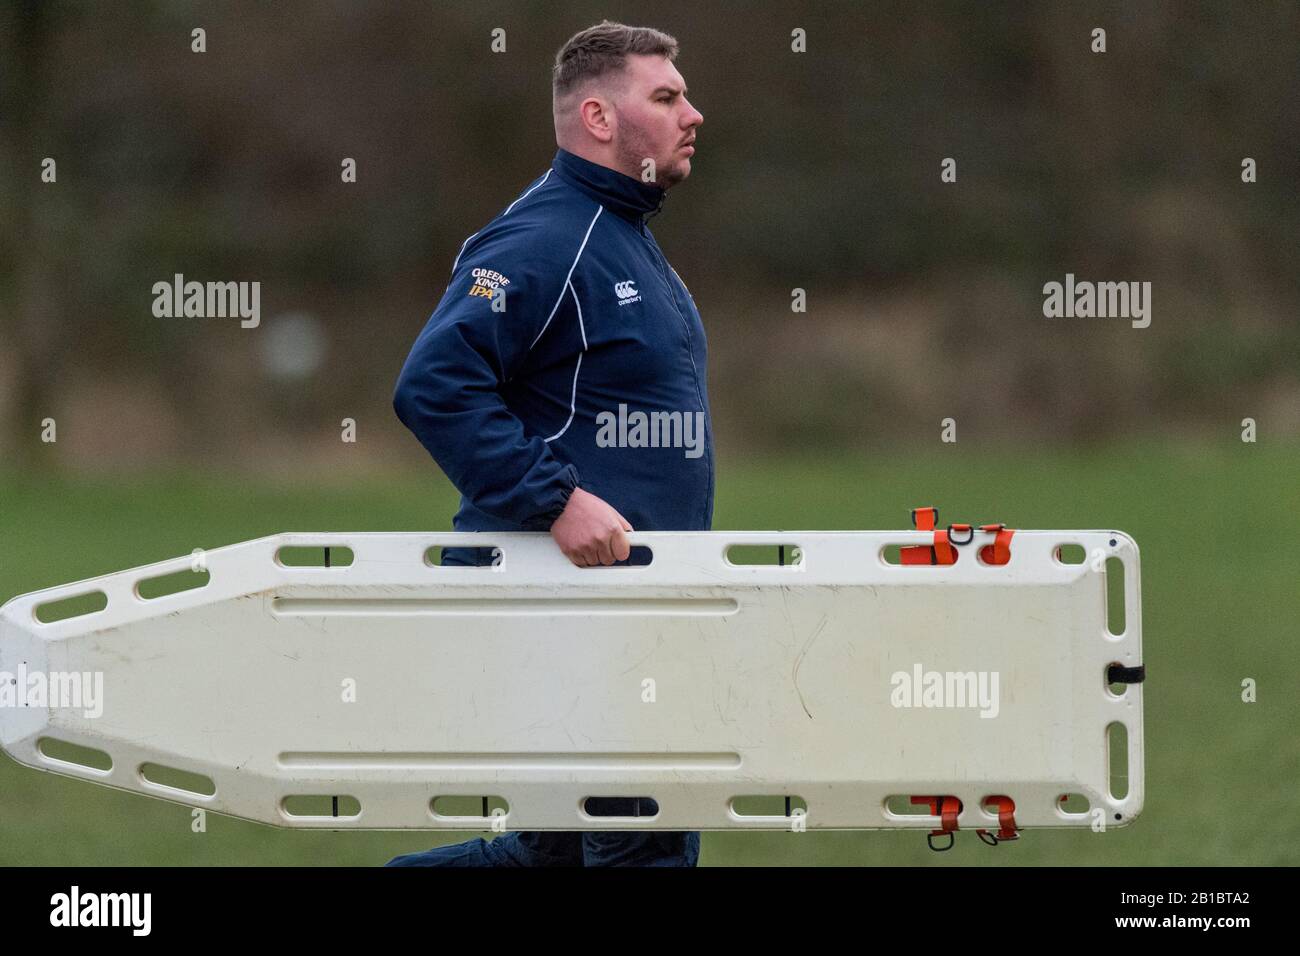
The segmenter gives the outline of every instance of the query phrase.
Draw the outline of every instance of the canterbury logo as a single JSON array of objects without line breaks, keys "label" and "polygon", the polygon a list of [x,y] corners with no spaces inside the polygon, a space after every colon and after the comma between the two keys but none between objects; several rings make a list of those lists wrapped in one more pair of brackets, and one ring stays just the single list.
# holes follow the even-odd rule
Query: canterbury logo
[{"label": "canterbury logo", "polygon": [[626,280],[615,283],[614,290],[619,299],[619,306],[628,305],[640,301],[640,293],[636,288],[633,280]]}]

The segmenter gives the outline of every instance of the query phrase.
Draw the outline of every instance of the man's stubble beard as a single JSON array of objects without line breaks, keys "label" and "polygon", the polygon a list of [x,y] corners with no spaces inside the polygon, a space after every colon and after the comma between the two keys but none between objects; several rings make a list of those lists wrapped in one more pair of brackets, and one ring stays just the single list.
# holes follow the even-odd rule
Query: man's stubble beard
[{"label": "man's stubble beard", "polygon": [[677,165],[664,165],[651,151],[648,139],[639,128],[626,128],[618,149],[620,162],[624,169],[633,170],[630,175],[643,182],[643,164],[646,159],[654,159],[657,184],[665,190],[680,182],[685,178]]}]

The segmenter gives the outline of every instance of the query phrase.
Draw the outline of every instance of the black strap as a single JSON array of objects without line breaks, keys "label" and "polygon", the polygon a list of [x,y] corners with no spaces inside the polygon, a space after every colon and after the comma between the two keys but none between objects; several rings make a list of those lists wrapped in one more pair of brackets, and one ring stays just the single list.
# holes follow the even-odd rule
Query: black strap
[{"label": "black strap", "polygon": [[1126,667],[1117,663],[1112,663],[1108,668],[1107,673],[1108,683],[1138,684],[1145,681],[1145,665],[1139,665],[1135,667]]}]

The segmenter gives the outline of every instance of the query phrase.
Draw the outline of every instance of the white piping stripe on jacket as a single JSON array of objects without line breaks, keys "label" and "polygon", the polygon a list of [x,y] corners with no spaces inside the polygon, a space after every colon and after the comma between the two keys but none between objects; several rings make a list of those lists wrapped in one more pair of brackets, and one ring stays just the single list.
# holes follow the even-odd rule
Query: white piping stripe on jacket
[{"label": "white piping stripe on jacket", "polygon": [[[514,207],[518,203],[529,196],[532,192],[541,187],[548,180],[551,169],[548,169],[546,173],[538,183],[527,190],[507,207],[505,211],[501,214],[503,216],[509,213]],[[459,260],[469,242],[483,230],[479,230],[467,238],[462,244],[453,263],[452,272],[454,273],[458,266]]]},{"label": "white piping stripe on jacket", "polygon": [[571,397],[571,407],[570,414],[564,426],[554,435],[544,440],[547,444],[563,435],[573,420],[576,410],[576,387],[582,359],[588,347],[585,335],[585,326],[583,322],[581,308],[575,289],[569,281],[567,288],[572,294],[577,308],[580,331],[582,335],[583,347],[582,352],[579,353],[574,374]]},{"label": "white piping stripe on jacket", "polygon": [[567,286],[572,293],[575,303],[583,345],[583,351],[587,351],[588,345],[585,334],[585,325],[583,320],[580,302],[575,289],[570,281]]},{"label": "white piping stripe on jacket", "polygon": [[542,328],[529,346],[529,352],[545,332],[556,312],[569,286],[572,274],[584,250],[590,235],[595,224],[603,211],[604,206],[598,205],[596,213],[588,227],[576,256],[568,272],[562,291]]},{"label": "white piping stripe on jacket", "polygon": [[562,436],[570,425],[574,416],[576,405],[576,385],[583,355],[586,352],[580,352],[575,367],[571,398],[571,408],[569,417],[565,424],[556,434],[543,440],[548,443]]},{"label": "white piping stripe on jacket", "polygon": [[535,190],[543,185],[549,177],[551,170],[549,168],[543,177],[537,184],[526,191],[522,195],[509,205],[502,214],[503,216],[509,213],[517,203],[523,200]]}]

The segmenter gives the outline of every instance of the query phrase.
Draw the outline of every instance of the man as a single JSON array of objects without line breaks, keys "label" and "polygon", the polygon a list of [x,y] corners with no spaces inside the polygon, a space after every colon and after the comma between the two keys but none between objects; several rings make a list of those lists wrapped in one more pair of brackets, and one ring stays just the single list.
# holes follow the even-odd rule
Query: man
[{"label": "man", "polygon": [[[628,561],[631,551],[626,531],[710,529],[714,487],[713,446],[706,386],[705,333],[690,293],[667,262],[645,221],[660,211],[667,190],[687,178],[702,116],[687,100],[685,83],[675,67],[677,40],[659,31],[605,21],[573,36],[558,52],[553,73],[553,109],[558,150],[550,167],[486,226],[465,241],[453,265],[450,284],[405,362],[394,396],[394,408],[463,495],[453,524],[457,531],[548,531],[572,563],[586,567]],[[696,865],[699,833],[604,831],[513,833],[397,857],[388,865]],[[445,549],[443,564],[486,564],[492,560],[486,549]],[[600,809],[611,815],[635,815],[634,800],[608,798]],[[639,412],[659,428],[653,436],[625,427]]]}]

